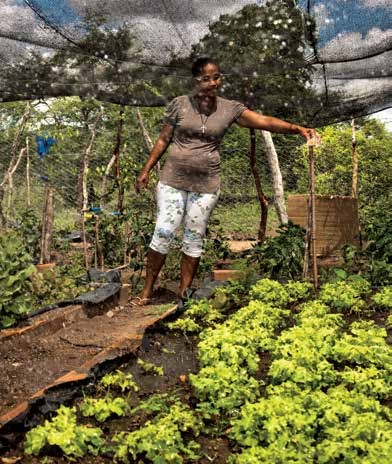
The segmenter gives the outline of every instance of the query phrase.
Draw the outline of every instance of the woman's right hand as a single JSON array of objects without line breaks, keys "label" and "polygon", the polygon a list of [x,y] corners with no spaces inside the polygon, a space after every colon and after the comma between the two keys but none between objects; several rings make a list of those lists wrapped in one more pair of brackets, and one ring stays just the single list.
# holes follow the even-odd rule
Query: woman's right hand
[{"label": "woman's right hand", "polygon": [[147,172],[142,171],[137,178],[135,185],[135,189],[138,194],[141,192],[141,187],[144,186],[144,189],[147,189],[149,177],[149,173]]}]

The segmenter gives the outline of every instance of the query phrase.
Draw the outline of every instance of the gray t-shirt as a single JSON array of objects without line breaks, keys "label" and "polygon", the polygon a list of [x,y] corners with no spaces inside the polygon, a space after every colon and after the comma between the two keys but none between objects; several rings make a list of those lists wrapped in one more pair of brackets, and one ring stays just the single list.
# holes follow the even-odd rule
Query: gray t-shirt
[{"label": "gray t-shirt", "polygon": [[168,157],[161,172],[160,181],[165,184],[183,190],[204,193],[215,193],[220,186],[220,162],[219,145],[226,131],[247,108],[240,102],[219,97],[216,97],[216,107],[210,115],[200,114],[197,103],[192,95],[184,95],[175,98],[168,104],[163,119],[163,123],[173,125],[174,131],[168,153]]}]

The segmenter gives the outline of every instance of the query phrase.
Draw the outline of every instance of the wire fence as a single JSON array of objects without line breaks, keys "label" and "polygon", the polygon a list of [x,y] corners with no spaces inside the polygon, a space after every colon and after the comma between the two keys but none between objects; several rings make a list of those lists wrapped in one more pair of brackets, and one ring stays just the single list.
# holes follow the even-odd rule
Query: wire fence
[{"label": "wire fence", "polygon": [[[54,231],[61,233],[82,233],[85,226],[88,241],[100,241],[103,248],[114,247],[116,234],[121,236],[119,248],[110,261],[112,265],[122,265],[129,257],[130,249],[126,250],[127,234],[138,235],[138,228],[131,228],[136,222],[142,227],[141,217],[147,217],[151,231],[155,214],[154,188],[159,177],[157,170],[151,175],[148,192],[138,197],[134,189],[135,180],[149,154],[147,136],[154,141],[160,128],[162,109],[149,109],[147,113],[137,108],[125,108],[123,119],[119,119],[119,106],[106,104],[103,110],[97,102],[93,103],[89,120],[83,125],[78,118],[84,111],[68,109],[67,117],[60,111],[50,113],[56,122],[42,124],[42,116],[34,114],[24,128],[7,105],[1,109],[15,119],[6,127],[7,119],[3,117],[4,130],[1,139],[0,181],[3,189],[2,208],[3,224],[16,228],[28,218],[38,231],[42,225],[42,219],[45,214],[46,185],[54,191]],[[257,240],[261,215],[258,194],[250,161],[251,138],[248,130],[235,126],[230,129],[221,146],[221,197],[211,219],[211,228],[231,239]],[[287,199],[290,194],[308,194],[308,175],[303,141],[295,136],[274,135],[273,140],[282,180],[283,208],[287,210]],[[262,189],[269,204],[268,212],[267,235],[273,235],[281,220],[276,210],[276,179],[271,170],[271,158],[266,149],[266,140],[259,130],[256,137],[256,164]],[[322,182],[316,183],[316,193],[350,195],[352,186],[352,136],[347,132],[344,139],[346,163],[345,172],[337,178],[341,185],[330,183],[331,189],[323,188]],[[38,142],[47,142],[52,137],[54,144],[43,153]],[[94,125],[99,111],[103,112],[98,124]],[[95,265],[100,259],[95,249]],[[334,168],[326,166],[323,175]],[[144,124],[144,133],[140,125],[140,116]],[[321,163],[316,157],[316,170]],[[119,136],[119,120],[122,124]],[[38,117],[41,122],[38,130]]]}]

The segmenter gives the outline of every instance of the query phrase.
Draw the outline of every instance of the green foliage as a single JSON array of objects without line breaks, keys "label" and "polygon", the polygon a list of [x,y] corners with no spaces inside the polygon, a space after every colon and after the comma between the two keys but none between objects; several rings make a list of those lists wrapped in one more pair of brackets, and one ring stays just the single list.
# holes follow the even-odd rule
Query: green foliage
[{"label": "green foliage", "polygon": [[138,366],[139,366],[143,373],[148,374],[154,375],[163,376],[164,374],[163,368],[160,366],[156,366],[155,364],[145,361],[144,361],[140,358],[138,358],[137,361]]},{"label": "green foliage", "polygon": [[208,328],[199,335],[201,340],[198,346],[198,355],[201,368],[197,374],[189,376],[199,402],[197,408],[207,419],[215,415],[224,413],[221,418],[223,422],[229,417],[236,415],[239,407],[247,401],[255,401],[259,395],[259,383],[251,376],[257,371],[259,363],[258,353],[270,350],[273,345],[273,332],[282,323],[285,312],[258,301],[251,301],[247,307],[241,309],[221,324],[213,328]]},{"label": "green foliage", "polygon": [[[292,2],[276,0],[262,5],[247,5],[235,14],[221,15],[218,21],[209,25],[209,32],[192,50],[191,59],[201,56],[213,56],[224,71],[233,68],[233,56],[236,56],[236,68],[242,71],[226,75],[222,91],[225,97],[239,99],[253,109],[258,102],[263,101],[260,110],[268,109],[269,113],[275,116],[286,117],[295,115],[297,119],[305,116],[302,109],[306,107],[306,100],[311,96],[316,99],[309,87],[312,72],[304,57],[306,42],[303,28],[304,22],[303,12]],[[313,19],[307,18],[310,27]]]},{"label": "green foliage", "polygon": [[119,388],[123,392],[127,390],[133,390],[136,392],[140,389],[135,382],[131,373],[127,374],[117,369],[115,372],[108,373],[100,379],[99,384],[104,387],[108,387]]},{"label": "green foliage", "polygon": [[385,369],[378,369],[375,365],[370,365],[367,367],[358,366],[354,368],[347,366],[345,366],[344,370],[340,373],[341,383],[351,390],[382,399],[387,399],[392,393],[392,382],[391,369],[392,365],[391,364]]},{"label": "green foliage", "polygon": [[135,462],[140,457],[144,457],[150,461],[157,464],[180,464],[184,462],[183,456],[191,460],[196,460],[200,457],[195,453],[199,448],[199,445],[192,441],[184,442],[183,434],[191,432],[197,436],[200,431],[201,425],[198,419],[187,406],[176,402],[171,406],[169,411],[158,415],[154,418],[146,422],[143,427],[133,432],[127,433],[121,432],[113,436],[112,440],[113,444],[112,449],[114,452],[114,460],[128,463],[130,455]]},{"label": "green foliage", "polygon": [[164,393],[162,394],[154,394],[150,396],[144,400],[140,402],[131,410],[131,415],[142,411],[149,415],[157,413],[169,413],[172,404],[179,402],[179,397],[176,395]]},{"label": "green foliage", "polygon": [[250,289],[250,297],[252,298],[274,306],[285,307],[290,303],[306,300],[310,297],[313,289],[312,284],[305,282],[298,282],[290,281],[284,285],[276,281],[269,279],[262,279],[255,283]]},{"label": "green foliage", "polygon": [[26,252],[22,241],[13,233],[0,234],[0,328],[4,328],[12,326],[21,316],[28,312],[31,308],[32,299],[29,293],[31,284],[29,280],[30,276],[35,272],[35,266],[31,264],[31,257]]},{"label": "green foliage", "polygon": [[102,430],[97,428],[82,426],[76,424],[76,407],[68,408],[62,405],[57,411],[57,414],[50,421],[46,420],[44,425],[35,427],[27,433],[24,448],[26,454],[33,454],[37,455],[42,450],[48,446],[59,447],[65,455],[71,459],[74,457],[80,457],[84,456],[88,453],[97,456],[103,448],[105,444]]},{"label": "green foliage", "polygon": [[344,462],[364,462],[385,464],[389,462],[392,449],[392,436],[390,424],[391,415],[388,408],[381,406],[379,402],[365,394],[347,390],[343,385],[329,390],[322,408],[323,414],[317,422],[321,429],[320,442],[316,447],[319,463]]},{"label": "green foliage", "polygon": [[257,282],[250,290],[250,297],[253,299],[258,300],[271,305],[281,307],[286,307],[290,300],[290,296],[282,284],[273,280],[269,279],[262,279]]},{"label": "green foliage", "polygon": [[[375,230],[379,224],[375,219],[375,215],[380,216],[382,222],[389,221],[392,208],[390,189],[390,154],[392,150],[392,135],[386,129],[381,122],[375,119],[361,119],[356,121],[359,127],[356,133],[358,160],[358,194],[361,217],[365,224],[370,224]],[[351,195],[352,181],[352,129],[349,122],[345,122],[318,129],[323,142],[320,146],[315,148],[315,178],[316,194]],[[302,146],[297,149],[298,154],[295,158],[296,162],[294,170],[298,177],[298,191],[306,191],[308,183],[307,159],[308,155],[306,146]]]},{"label": "green foliage", "polygon": [[255,245],[252,249],[248,258],[249,265],[256,266],[257,270],[264,276],[273,279],[283,279],[296,280],[302,276],[305,238],[305,230],[301,227],[289,221],[288,224],[281,226],[277,231],[279,235],[267,238],[264,243]]},{"label": "green foliage", "polygon": [[362,321],[352,323],[350,327],[350,333],[345,333],[336,343],[333,349],[332,354],[333,359],[338,362],[343,364],[348,363],[355,363],[365,367],[374,365],[374,366],[387,369],[392,372],[392,348],[386,343],[385,339],[387,335],[385,329],[378,326],[372,321]]},{"label": "green foliage", "polygon": [[[271,383],[266,388],[265,397],[244,404],[231,422],[230,437],[240,445],[240,452],[230,457],[229,462],[233,464],[264,463],[321,463],[352,462],[387,463],[392,449],[392,437],[390,425],[391,412],[377,400],[389,398],[391,393],[392,351],[385,341],[386,331],[371,322],[357,322],[350,325],[350,334],[343,331],[344,323],[341,314],[331,314],[327,305],[317,300],[301,304],[299,313],[295,315],[296,325],[282,332],[273,345],[273,360],[268,373]],[[368,287],[361,282],[363,292],[367,293]]]},{"label": "green foliage", "polygon": [[333,283],[329,283],[322,285],[319,297],[320,300],[336,310],[340,310],[354,312],[361,312],[366,308],[366,304],[361,298],[370,295],[370,285],[365,279],[357,279],[359,280],[347,281],[348,282],[341,281]]},{"label": "green foliage", "polygon": [[378,308],[383,309],[392,310],[392,286],[385,286],[378,292],[372,298],[374,302]]},{"label": "green foliage", "polygon": [[124,398],[120,397],[113,398],[109,395],[107,395],[103,398],[97,398],[99,399],[85,397],[80,407],[81,412],[85,417],[94,416],[97,421],[102,422],[106,421],[110,416],[114,415],[119,416],[123,416],[130,412],[130,408],[128,402]]},{"label": "green foliage", "polygon": [[76,279],[65,275],[57,275],[56,273],[47,271],[49,272],[37,272],[31,276],[31,285],[32,299],[36,307],[42,306],[44,304],[50,304],[65,300],[72,300],[81,294],[90,290],[89,285],[79,285]]},{"label": "green foliage", "polygon": [[167,324],[169,329],[172,330],[177,330],[181,332],[185,335],[189,333],[196,333],[200,332],[201,328],[202,327],[198,324],[192,319],[188,317],[186,317]]},{"label": "green foliage", "polygon": [[17,223],[17,227],[16,227],[18,235],[23,241],[26,250],[29,255],[33,258],[38,258],[40,253],[41,225],[41,221],[33,210],[34,209],[29,209],[22,211],[18,214]]},{"label": "green foliage", "polygon": [[203,277],[212,271],[216,262],[224,260],[228,257],[230,252],[228,244],[227,237],[219,223],[220,222],[216,220],[211,222],[207,230],[206,237],[204,240],[203,249],[203,254],[202,254],[197,272],[197,277]]},{"label": "green foliage", "polygon": [[312,284],[308,282],[290,281],[285,284],[284,288],[289,295],[290,302],[295,303],[293,302],[306,301],[312,296],[314,288]]}]

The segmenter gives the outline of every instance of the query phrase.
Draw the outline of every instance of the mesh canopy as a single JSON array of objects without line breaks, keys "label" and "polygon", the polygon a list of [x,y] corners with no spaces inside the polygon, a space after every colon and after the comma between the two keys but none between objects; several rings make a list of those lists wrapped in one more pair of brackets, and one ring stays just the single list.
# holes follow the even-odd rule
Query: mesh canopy
[{"label": "mesh canopy", "polygon": [[252,1],[242,0],[151,0],[0,0],[0,96],[3,101],[10,101],[72,95],[92,96],[100,100],[134,106],[158,106],[166,104],[167,100],[190,89],[190,64],[196,56],[208,54],[217,60],[225,73],[225,84],[222,89],[223,96],[238,99],[255,109],[287,118],[298,116],[315,126],[375,112],[390,107],[392,99],[391,72],[390,68],[392,36],[392,0],[312,0],[295,2],[291,0]]}]

